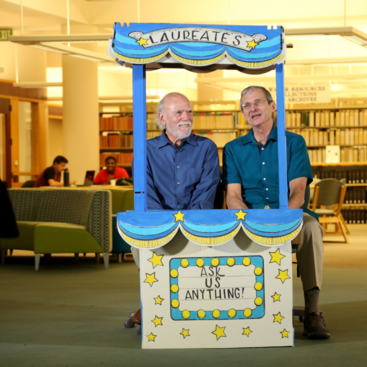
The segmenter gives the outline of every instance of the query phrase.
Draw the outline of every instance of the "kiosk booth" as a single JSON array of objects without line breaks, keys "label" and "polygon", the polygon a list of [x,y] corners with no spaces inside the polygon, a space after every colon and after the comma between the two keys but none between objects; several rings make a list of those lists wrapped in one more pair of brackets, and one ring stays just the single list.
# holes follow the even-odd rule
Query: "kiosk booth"
[{"label": "kiosk booth", "polygon": [[[283,27],[251,26],[224,26],[172,24],[138,24],[122,25],[115,23],[113,38],[109,42],[109,55],[121,64],[133,68],[134,162],[134,211],[116,214],[118,230],[125,241],[140,250],[140,287],[142,318],[142,348],[237,348],[252,347],[293,346],[294,340],[292,305],[292,256],[291,241],[300,232],[302,225],[302,209],[288,209],[288,191],[285,132],[284,65],[287,54]],[[280,209],[147,211],[146,146],[146,71],[161,68],[183,68],[196,72],[207,72],[219,69],[235,69],[241,72],[255,74],[276,70],[279,191]]]}]

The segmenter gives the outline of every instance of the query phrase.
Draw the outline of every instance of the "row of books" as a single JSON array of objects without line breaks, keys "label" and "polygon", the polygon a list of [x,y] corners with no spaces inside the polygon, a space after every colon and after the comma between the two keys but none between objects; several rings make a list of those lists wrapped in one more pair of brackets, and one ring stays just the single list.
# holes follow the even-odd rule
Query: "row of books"
[{"label": "row of books", "polygon": [[133,146],[133,135],[131,134],[125,134],[117,132],[103,132],[100,136],[100,148],[132,148]]},{"label": "row of books", "polygon": [[347,204],[362,204],[366,203],[366,188],[364,187],[348,187],[347,191],[346,192],[344,203]]},{"label": "row of books", "polygon": [[105,130],[126,130],[133,129],[133,117],[131,116],[122,116],[102,117],[101,115],[100,120],[100,130],[104,131]]},{"label": "row of books", "polygon": [[[367,147],[344,147],[340,149],[340,162],[345,163],[343,162],[348,162],[352,163],[357,162],[366,162],[367,152]],[[326,156],[326,148],[319,148],[317,149],[308,149],[309,158],[311,163],[327,163]]]},{"label": "row of books", "polygon": [[367,126],[367,109],[357,109],[353,110],[328,111],[330,110],[318,111],[301,112],[293,111],[286,111],[286,127],[299,127],[308,126],[312,127],[355,126]]},{"label": "row of books", "polygon": [[[331,178],[335,178],[340,180],[342,179],[346,179],[346,183],[351,184],[359,184],[367,182],[367,173],[365,167],[354,166],[356,167],[326,167],[322,168],[314,167],[312,169],[313,173],[313,177],[316,177],[320,179]],[[367,167],[367,162],[366,165]]]},{"label": "row of books", "polygon": [[307,146],[332,145],[367,145],[367,129],[362,128],[352,129],[344,128],[346,129],[341,129],[331,130],[329,129],[325,131],[321,130],[307,129],[292,129],[291,131],[302,136],[305,140]]},{"label": "row of books", "polygon": [[195,129],[228,129],[236,127],[237,123],[236,121],[237,117],[237,113],[226,113],[210,112],[208,113],[194,113],[194,125]]},{"label": "row of books", "polygon": [[131,152],[126,153],[114,152],[109,152],[107,153],[100,153],[100,166],[105,166],[105,159],[110,156],[111,156],[115,157],[117,165],[131,165],[133,157],[133,153]]},{"label": "row of books", "polygon": [[233,140],[237,137],[237,133],[234,131],[212,131],[208,132],[194,131],[193,133],[210,139],[220,148],[224,147],[225,144]]},{"label": "row of books", "polygon": [[342,215],[347,224],[363,224],[367,223],[367,210],[342,210]]}]

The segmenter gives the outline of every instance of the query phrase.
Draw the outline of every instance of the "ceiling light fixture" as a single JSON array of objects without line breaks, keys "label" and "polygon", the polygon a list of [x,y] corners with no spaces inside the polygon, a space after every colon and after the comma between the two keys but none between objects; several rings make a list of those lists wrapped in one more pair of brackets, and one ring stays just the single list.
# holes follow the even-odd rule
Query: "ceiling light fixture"
[{"label": "ceiling light fixture", "polygon": [[341,27],[327,27],[313,28],[285,29],[285,36],[309,36],[324,35],[329,36],[334,35],[338,35],[350,41],[358,44],[364,47],[367,47],[367,34],[353,27],[349,26],[345,26]]}]

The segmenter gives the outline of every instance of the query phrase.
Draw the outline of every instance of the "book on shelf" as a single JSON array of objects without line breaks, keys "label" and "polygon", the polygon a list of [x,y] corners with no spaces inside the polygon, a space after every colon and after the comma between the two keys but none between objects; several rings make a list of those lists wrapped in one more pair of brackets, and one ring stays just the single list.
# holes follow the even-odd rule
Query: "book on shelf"
[{"label": "book on shelf", "polygon": [[113,132],[108,132],[104,131],[100,136],[100,148],[133,148],[133,135],[130,133]]},{"label": "book on shelf", "polygon": [[358,208],[359,209],[356,208],[352,210],[342,210],[342,215],[347,224],[363,224],[367,223],[367,210],[365,210]]},{"label": "book on shelf", "polygon": [[133,117],[131,116],[117,116],[107,117],[101,116],[100,119],[100,130],[129,130],[133,129]]},{"label": "book on shelf", "polygon": [[199,130],[194,130],[193,133],[210,139],[216,144],[218,148],[222,148],[227,143],[237,138],[237,132],[235,131],[215,131],[203,132]]},{"label": "book on shelf", "polygon": [[225,113],[227,112],[194,112],[194,121],[193,125],[195,129],[229,129],[237,127],[237,112],[231,113],[232,112]]}]

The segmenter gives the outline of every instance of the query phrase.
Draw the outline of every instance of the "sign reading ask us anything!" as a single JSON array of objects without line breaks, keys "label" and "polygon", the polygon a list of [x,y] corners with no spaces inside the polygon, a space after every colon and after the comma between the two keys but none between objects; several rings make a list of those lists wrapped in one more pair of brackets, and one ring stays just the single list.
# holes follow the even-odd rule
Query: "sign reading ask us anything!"
[{"label": "sign reading ask us anything!", "polygon": [[116,23],[114,29],[114,35],[109,44],[109,55],[120,63],[139,64],[157,63],[162,64],[182,64],[203,67],[214,64],[233,65],[245,69],[268,69],[274,67],[276,63],[285,63],[285,50],[283,27],[251,26],[242,26],[198,25],[194,26],[182,24],[141,24],[133,23],[128,26]]}]

